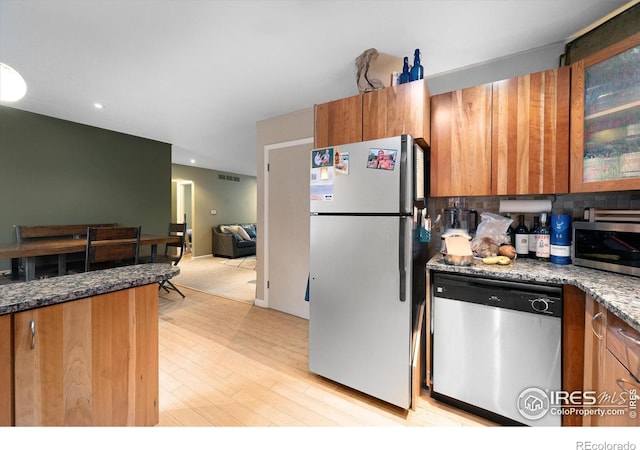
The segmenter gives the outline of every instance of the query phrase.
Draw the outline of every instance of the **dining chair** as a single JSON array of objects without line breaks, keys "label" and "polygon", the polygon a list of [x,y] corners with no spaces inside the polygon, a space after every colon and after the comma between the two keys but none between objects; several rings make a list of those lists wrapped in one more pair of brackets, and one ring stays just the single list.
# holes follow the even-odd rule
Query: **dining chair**
[{"label": "dining chair", "polygon": [[99,227],[101,228],[89,227],[87,230],[87,240],[85,260],[85,272],[96,270],[134,264],[138,264],[138,259],[140,243],[141,226],[135,227]]},{"label": "dining chair", "polygon": [[[165,244],[164,254],[158,255],[157,262],[169,263],[176,267],[183,256],[186,243],[187,224],[186,223],[169,223],[168,228],[168,236],[174,236],[181,238],[178,242],[170,242]],[[164,289],[167,293],[171,290],[176,291],[183,299],[186,296],[168,279],[159,282],[159,290]]]}]

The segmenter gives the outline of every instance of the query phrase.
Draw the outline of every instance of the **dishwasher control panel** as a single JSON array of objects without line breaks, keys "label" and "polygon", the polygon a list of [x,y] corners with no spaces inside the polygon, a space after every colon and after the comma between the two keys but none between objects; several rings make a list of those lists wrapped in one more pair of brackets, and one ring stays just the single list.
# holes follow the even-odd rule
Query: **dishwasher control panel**
[{"label": "dishwasher control panel", "polygon": [[544,313],[553,314],[554,308],[553,309],[554,304],[559,300],[547,297],[537,297],[539,298],[530,299],[529,301],[532,309],[537,312]]},{"label": "dishwasher control panel", "polygon": [[436,297],[467,302],[554,317],[562,317],[562,287],[553,285],[546,285],[524,282],[515,282],[495,279],[437,273],[433,273],[433,296]]}]

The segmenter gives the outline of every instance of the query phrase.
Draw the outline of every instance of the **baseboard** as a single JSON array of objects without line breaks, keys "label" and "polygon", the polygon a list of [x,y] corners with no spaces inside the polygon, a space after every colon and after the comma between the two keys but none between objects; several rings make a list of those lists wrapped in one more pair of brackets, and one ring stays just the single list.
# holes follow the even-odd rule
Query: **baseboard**
[{"label": "baseboard", "polygon": [[268,302],[262,299],[260,299],[256,298],[254,301],[254,305],[257,306],[265,308],[268,308]]},{"label": "baseboard", "polygon": [[209,258],[214,256],[211,254],[205,254],[207,255],[193,256],[193,254],[190,258],[190,259],[194,259]]}]

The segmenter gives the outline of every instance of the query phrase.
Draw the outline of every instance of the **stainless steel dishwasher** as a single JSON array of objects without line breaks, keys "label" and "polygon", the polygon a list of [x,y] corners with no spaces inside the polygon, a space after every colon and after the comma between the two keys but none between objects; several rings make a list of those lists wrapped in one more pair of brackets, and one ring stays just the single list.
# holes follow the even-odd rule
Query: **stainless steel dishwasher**
[{"label": "stainless steel dishwasher", "polygon": [[557,413],[558,405],[552,403],[555,397],[551,392],[561,390],[562,290],[560,286],[539,285],[526,282],[514,282],[435,272],[432,279],[432,308],[431,321],[432,343],[432,397],[505,425],[561,426],[561,415]]}]

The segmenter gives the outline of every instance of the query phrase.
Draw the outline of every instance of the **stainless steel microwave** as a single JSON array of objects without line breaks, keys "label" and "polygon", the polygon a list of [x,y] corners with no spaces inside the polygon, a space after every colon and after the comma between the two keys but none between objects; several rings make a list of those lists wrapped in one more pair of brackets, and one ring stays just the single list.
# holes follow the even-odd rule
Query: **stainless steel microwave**
[{"label": "stainless steel microwave", "polygon": [[628,275],[640,276],[640,223],[620,222],[595,222],[574,222],[573,229],[572,262],[576,265],[605,270]]}]

